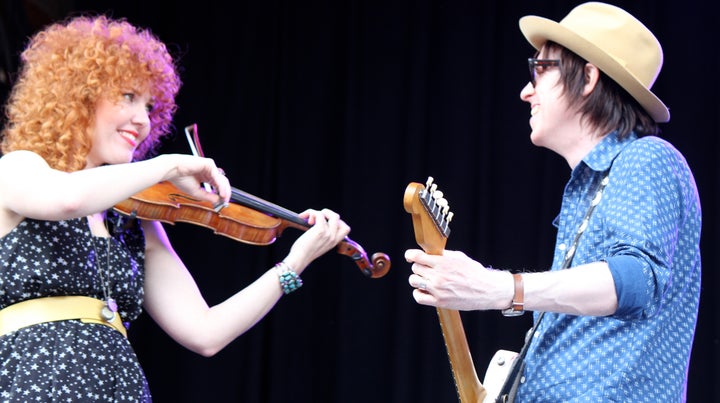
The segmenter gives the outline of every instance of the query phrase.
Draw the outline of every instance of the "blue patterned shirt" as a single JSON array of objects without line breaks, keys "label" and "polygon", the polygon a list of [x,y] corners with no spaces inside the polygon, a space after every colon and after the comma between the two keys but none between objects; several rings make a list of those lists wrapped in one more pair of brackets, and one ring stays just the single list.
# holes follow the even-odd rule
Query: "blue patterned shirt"
[{"label": "blue patterned shirt", "polygon": [[607,261],[614,280],[619,304],[616,314],[604,317],[545,313],[528,351],[523,379],[516,398],[521,402],[677,402],[685,400],[688,367],[697,318],[701,280],[701,265],[699,245],[701,228],[701,208],[694,178],[683,156],[668,142],[653,136],[639,138],[634,134],[622,140],[613,132],[607,136],[573,170],[564,192],[561,211],[554,223],[558,230],[552,270],[558,270],[604,174],[609,170],[609,183],[579,242],[572,266],[598,261]]}]

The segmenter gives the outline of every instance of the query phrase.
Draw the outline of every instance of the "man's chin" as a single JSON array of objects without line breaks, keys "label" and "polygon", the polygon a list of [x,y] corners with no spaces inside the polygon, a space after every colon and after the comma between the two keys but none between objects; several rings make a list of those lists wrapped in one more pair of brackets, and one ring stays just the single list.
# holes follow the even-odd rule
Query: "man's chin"
[{"label": "man's chin", "polygon": [[530,140],[532,144],[539,147],[543,147],[544,145],[541,137],[535,134],[535,131],[532,131],[530,135]]}]

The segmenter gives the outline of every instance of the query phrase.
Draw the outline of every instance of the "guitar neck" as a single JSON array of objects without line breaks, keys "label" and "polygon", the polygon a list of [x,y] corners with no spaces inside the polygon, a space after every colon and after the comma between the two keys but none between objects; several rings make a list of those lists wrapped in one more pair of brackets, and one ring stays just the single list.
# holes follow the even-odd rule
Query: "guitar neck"
[{"label": "guitar neck", "polygon": [[[432,178],[428,178],[427,186],[417,183],[411,183],[407,186],[403,200],[405,209],[412,217],[416,241],[426,253],[433,255],[439,255],[443,252],[447,238],[450,234],[449,223],[452,218],[446,201],[432,182]],[[481,403],[488,393],[479,381],[472,359],[459,312],[455,310],[437,308],[437,311],[453,374],[460,403]]]},{"label": "guitar neck", "polygon": [[437,308],[438,315],[441,327],[459,398],[461,403],[474,403],[481,402],[485,399],[487,392],[480,382],[472,359],[460,315],[458,311],[449,309]]}]

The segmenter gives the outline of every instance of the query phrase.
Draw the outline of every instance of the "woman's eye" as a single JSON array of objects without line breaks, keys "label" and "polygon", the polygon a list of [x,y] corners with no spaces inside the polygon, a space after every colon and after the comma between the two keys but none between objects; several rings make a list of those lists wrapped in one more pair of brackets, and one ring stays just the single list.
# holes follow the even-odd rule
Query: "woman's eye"
[{"label": "woman's eye", "polygon": [[123,97],[126,101],[132,102],[134,100],[135,96],[135,94],[133,93],[125,93],[124,92]]},{"label": "woman's eye", "polygon": [[147,104],[146,105],[146,111],[149,113],[153,111],[154,109],[154,104],[149,103]]}]

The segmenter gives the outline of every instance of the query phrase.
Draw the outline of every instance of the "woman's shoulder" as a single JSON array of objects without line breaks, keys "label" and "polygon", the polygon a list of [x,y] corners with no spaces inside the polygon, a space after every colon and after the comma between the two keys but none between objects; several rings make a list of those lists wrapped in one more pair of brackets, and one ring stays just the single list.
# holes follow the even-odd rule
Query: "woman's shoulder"
[{"label": "woman's shoulder", "polygon": [[5,154],[0,157],[0,169],[7,169],[28,164],[39,164],[47,166],[46,161],[38,154],[32,151],[26,150],[15,150]]}]

